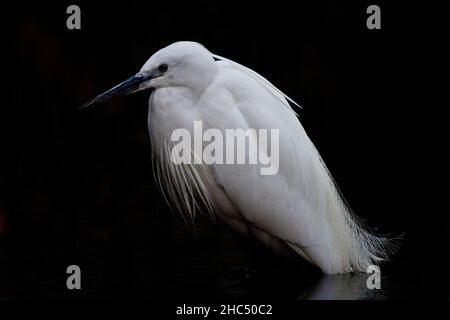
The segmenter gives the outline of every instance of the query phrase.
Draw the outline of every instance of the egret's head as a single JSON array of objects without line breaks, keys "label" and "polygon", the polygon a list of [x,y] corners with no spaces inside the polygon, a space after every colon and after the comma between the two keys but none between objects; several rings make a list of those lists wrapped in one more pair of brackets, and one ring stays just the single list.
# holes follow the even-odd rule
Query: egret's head
[{"label": "egret's head", "polygon": [[215,75],[216,68],[212,54],[201,44],[194,42],[183,41],[174,43],[160,50],[150,57],[148,61],[143,66],[139,72],[142,76],[151,78],[151,80],[142,84],[140,88],[156,88],[174,86],[185,86],[198,85],[198,82]]},{"label": "egret's head", "polygon": [[174,43],[160,50],[151,56],[138,73],[130,78],[86,103],[82,108],[88,107],[101,102],[115,95],[131,93],[151,88],[155,89],[165,87],[185,86],[195,90],[202,90],[206,85],[210,83],[215,76],[217,71],[213,56],[205,47],[198,43],[194,42],[183,41]]}]

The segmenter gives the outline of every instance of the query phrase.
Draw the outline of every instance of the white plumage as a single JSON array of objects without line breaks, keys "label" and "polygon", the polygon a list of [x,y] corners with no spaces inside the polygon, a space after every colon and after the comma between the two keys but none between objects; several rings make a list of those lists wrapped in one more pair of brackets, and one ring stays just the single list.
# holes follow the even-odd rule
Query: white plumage
[{"label": "white plumage", "polygon": [[[251,235],[275,250],[283,250],[288,246],[328,274],[363,271],[370,265],[385,259],[391,245],[388,240],[371,234],[352,214],[339,192],[323,161],[288,102],[297,104],[257,73],[237,63],[211,53],[203,46],[194,42],[177,42],[155,53],[144,65],[136,77],[141,81],[132,88],[128,86],[123,90],[123,84],[94,99],[88,105],[101,101],[120,90],[127,92],[153,88],[149,103],[148,124],[153,153],[153,161],[156,180],[161,185],[169,204],[193,221],[197,209],[205,209],[224,221],[240,234]],[[170,160],[170,151],[173,146],[170,137],[174,129],[185,128],[191,131],[195,120],[201,120],[205,128],[230,129],[279,129],[279,172],[274,175],[259,175],[259,165],[202,164],[198,165],[175,165]]]}]

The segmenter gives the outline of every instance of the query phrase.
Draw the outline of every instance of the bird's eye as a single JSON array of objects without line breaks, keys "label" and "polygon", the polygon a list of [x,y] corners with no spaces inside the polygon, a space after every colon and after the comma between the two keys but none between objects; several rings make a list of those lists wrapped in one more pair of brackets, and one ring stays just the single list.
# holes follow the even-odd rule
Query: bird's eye
[{"label": "bird's eye", "polygon": [[161,64],[158,68],[158,70],[162,73],[166,72],[168,68],[169,67],[165,64]]}]

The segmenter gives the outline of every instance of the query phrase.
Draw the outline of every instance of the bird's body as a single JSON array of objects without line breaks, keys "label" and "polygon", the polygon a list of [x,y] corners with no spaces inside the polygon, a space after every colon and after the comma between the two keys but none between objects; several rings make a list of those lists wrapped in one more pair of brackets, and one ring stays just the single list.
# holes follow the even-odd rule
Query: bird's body
[{"label": "bird's body", "polygon": [[[386,239],[379,238],[369,233],[350,212],[320,156],[289,104],[284,95],[256,73],[227,59],[215,56],[202,46],[192,42],[179,42],[162,49],[148,60],[139,73],[144,74],[165,63],[171,72],[164,77],[155,77],[150,81],[153,91],[149,100],[148,124],[154,159],[155,177],[163,189],[170,204],[193,219],[197,209],[206,209],[229,225],[240,234],[252,235],[268,246],[277,250],[289,247],[329,274],[357,271],[365,271],[368,266],[385,258]],[[260,164],[173,164],[170,159],[170,152],[173,145],[171,134],[176,128],[185,128],[193,134],[193,121],[201,121],[205,130],[212,128],[222,131],[226,129],[279,129],[279,171],[273,175],[260,175]],[[249,139],[258,139],[252,135]]]}]

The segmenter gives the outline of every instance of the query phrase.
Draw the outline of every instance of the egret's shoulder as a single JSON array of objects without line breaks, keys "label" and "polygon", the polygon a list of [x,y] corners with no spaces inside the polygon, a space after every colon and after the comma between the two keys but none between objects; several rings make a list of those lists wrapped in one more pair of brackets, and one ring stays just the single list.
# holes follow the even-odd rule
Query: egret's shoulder
[{"label": "egret's shoulder", "polygon": [[233,93],[238,94],[245,92],[256,90],[261,90],[262,88],[258,83],[247,74],[241,70],[237,68],[230,63],[226,61],[216,61],[218,68],[218,73],[216,81],[216,85],[220,85],[227,89]]},{"label": "egret's shoulder", "polygon": [[257,79],[245,71],[239,68],[227,61],[216,61],[219,71],[213,85],[217,89],[222,89],[226,90],[231,94],[238,105],[244,104],[247,105],[257,105],[261,107],[268,106],[272,106],[276,108],[282,107],[284,103],[287,104],[287,101],[282,96],[266,87]]},{"label": "egret's shoulder", "polygon": [[[266,92],[270,92],[274,96],[293,113],[296,114],[295,112],[289,104],[288,101],[301,109],[300,105],[276,87],[265,78],[253,70],[247,67],[229,59],[216,55],[214,55],[214,58],[226,62],[223,69],[228,70],[234,69],[240,71],[237,78],[235,76],[233,80],[237,81],[240,80],[251,79],[251,82],[247,82],[247,85],[252,84],[250,85],[254,88],[264,89]],[[245,77],[241,76],[245,75]]]}]

